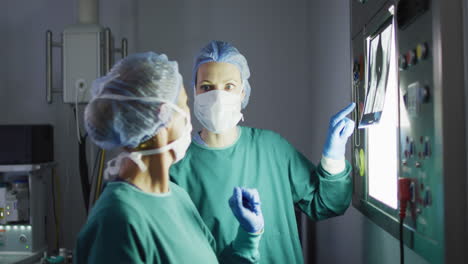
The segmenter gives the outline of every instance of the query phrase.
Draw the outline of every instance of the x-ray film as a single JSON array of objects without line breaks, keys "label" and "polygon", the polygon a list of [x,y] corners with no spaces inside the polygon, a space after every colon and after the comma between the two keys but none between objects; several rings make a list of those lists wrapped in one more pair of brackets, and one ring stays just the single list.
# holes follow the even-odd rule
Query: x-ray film
[{"label": "x-ray film", "polygon": [[363,114],[359,126],[359,128],[365,127],[379,122],[383,111],[390,67],[390,57],[392,45],[393,30],[393,25],[391,23],[380,32],[368,39],[367,52],[367,76],[366,80],[367,92]]}]

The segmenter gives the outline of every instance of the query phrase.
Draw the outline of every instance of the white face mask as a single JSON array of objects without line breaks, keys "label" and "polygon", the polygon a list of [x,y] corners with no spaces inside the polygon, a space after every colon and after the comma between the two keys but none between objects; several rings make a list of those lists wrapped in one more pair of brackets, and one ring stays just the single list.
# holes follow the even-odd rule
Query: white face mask
[{"label": "white face mask", "polygon": [[[184,117],[186,121],[186,125],[183,133],[181,137],[165,146],[160,148],[141,151],[129,152],[123,152],[113,159],[107,162],[107,167],[105,171],[105,178],[108,179],[113,175],[118,175],[120,169],[121,163],[124,158],[129,158],[139,167],[140,171],[144,172],[147,170],[147,166],[143,163],[142,158],[144,156],[157,154],[166,152],[172,149],[174,151],[175,159],[173,163],[180,161],[184,156],[191,142],[191,137],[192,127],[189,115],[176,105],[170,102],[158,99],[159,98],[151,98],[147,97],[141,100],[143,101],[152,102],[162,102],[169,106]],[[138,98],[111,95],[99,96],[103,98],[119,100],[140,100]]]},{"label": "white face mask", "polygon": [[219,134],[235,127],[239,121],[244,118],[241,112],[241,95],[219,90],[215,90],[197,95],[195,95],[194,106],[194,112],[196,117],[205,128],[212,132]]}]

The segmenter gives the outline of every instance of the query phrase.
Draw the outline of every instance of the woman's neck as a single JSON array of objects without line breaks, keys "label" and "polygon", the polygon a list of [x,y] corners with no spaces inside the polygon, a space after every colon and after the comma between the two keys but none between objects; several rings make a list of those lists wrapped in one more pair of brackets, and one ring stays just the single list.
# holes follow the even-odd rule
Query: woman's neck
[{"label": "woman's neck", "polygon": [[173,159],[171,152],[164,152],[164,153],[146,156],[142,156],[142,161],[148,168],[145,172],[141,172],[136,164],[127,158],[123,164],[120,176],[123,179],[133,184],[142,190],[149,193],[167,193],[169,190],[169,169],[172,163]]},{"label": "woman's neck", "polygon": [[220,148],[225,147],[231,145],[237,140],[239,133],[239,128],[236,126],[231,129],[221,134],[217,134],[210,131],[205,128],[203,128],[200,135],[204,142],[210,147]]}]

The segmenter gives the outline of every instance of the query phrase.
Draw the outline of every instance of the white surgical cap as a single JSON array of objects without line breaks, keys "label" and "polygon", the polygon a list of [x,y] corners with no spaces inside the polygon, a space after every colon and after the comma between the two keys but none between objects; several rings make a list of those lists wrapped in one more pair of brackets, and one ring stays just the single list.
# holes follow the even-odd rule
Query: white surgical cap
[{"label": "white surgical cap", "polygon": [[[117,147],[129,147],[134,148],[156,135],[162,127],[166,127],[172,117],[173,111],[166,107],[161,107],[163,103],[138,100],[138,98],[155,97],[165,101],[176,103],[182,84],[182,78],[178,70],[178,64],[174,61],[169,61],[166,55],[160,55],[153,52],[145,52],[131,55],[116,63],[108,74],[94,81],[92,89],[92,98],[85,110],[85,127],[92,140],[103,149],[109,149]],[[135,98],[135,100],[127,100],[121,101],[99,97],[108,95],[115,95]]]},{"label": "white surgical cap", "polygon": [[192,82],[192,86],[196,88],[196,81],[197,73],[198,69],[202,64],[210,62],[223,62],[232,64],[236,66],[240,72],[244,90],[245,92],[245,96],[242,102],[242,108],[246,107],[248,103],[251,91],[251,88],[248,80],[250,76],[250,71],[245,57],[233,46],[229,43],[221,41],[212,41],[203,48],[201,50],[195,59],[193,70]]}]

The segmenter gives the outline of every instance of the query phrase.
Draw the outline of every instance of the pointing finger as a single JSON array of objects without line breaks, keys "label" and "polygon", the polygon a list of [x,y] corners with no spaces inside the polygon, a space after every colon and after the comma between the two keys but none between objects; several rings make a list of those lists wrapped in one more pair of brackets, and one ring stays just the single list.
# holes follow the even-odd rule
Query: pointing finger
[{"label": "pointing finger", "polygon": [[[333,120],[332,122],[336,124],[337,123],[353,111],[355,107],[355,103],[353,102],[350,104],[335,115],[332,119]],[[334,125],[333,123],[332,126]]]}]

